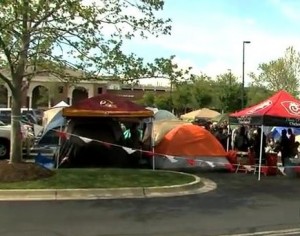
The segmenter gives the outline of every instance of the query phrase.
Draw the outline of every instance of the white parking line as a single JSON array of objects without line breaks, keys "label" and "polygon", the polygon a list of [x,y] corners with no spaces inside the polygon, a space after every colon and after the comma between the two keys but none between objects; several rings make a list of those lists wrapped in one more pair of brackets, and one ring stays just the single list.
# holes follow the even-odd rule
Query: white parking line
[{"label": "white parking line", "polygon": [[269,231],[265,231],[249,233],[236,234],[220,235],[218,236],[260,236],[258,235],[267,236],[275,236],[292,235],[300,235],[300,228],[295,228],[293,229],[277,230]]}]

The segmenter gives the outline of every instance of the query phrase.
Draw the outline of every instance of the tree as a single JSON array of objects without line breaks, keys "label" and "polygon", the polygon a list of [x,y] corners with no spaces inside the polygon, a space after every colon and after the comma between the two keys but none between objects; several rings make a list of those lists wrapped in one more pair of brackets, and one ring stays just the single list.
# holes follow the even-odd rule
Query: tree
[{"label": "tree", "polygon": [[254,86],[264,87],[270,90],[277,91],[283,89],[289,92],[294,95],[298,95],[299,80],[300,66],[300,55],[292,46],[286,49],[284,57],[278,58],[277,60],[273,60],[267,63],[263,63],[259,65],[258,69],[260,70],[260,74],[257,76],[253,73],[250,74],[251,79],[252,78]]},{"label": "tree", "polygon": [[[129,40],[136,36],[147,37],[148,33],[157,36],[161,34],[169,34],[171,29],[170,20],[158,18],[155,13],[163,9],[164,0],[143,0],[139,1],[129,0],[108,0],[96,1],[90,5],[86,3],[90,1],[74,0],[22,0],[18,1],[2,0],[0,7],[0,52],[1,56],[0,67],[0,77],[9,87],[12,93],[12,122],[10,163],[20,162],[22,158],[22,146],[18,139],[20,131],[20,114],[22,91],[28,84],[33,77],[41,73],[48,73],[56,76],[62,80],[66,80],[76,82],[83,78],[96,79],[100,75],[116,75],[125,79],[135,79],[145,74],[149,75],[142,59],[133,54],[125,55],[122,50],[123,40]],[[159,69],[157,65],[165,60],[159,59],[153,64],[158,71]],[[81,73],[71,73],[75,70]]]},{"label": "tree", "polygon": [[155,97],[155,104],[157,108],[170,111],[174,108],[170,106],[171,102],[170,96],[166,94],[161,94],[163,95],[159,95]]},{"label": "tree", "polygon": [[169,102],[169,106],[170,110],[174,111],[174,99],[173,101],[174,96],[173,95],[175,89],[176,91],[178,85],[187,81],[191,80],[194,76],[191,72],[192,67],[184,68],[185,69],[179,68],[179,66],[174,62],[175,56],[176,55],[173,55],[168,58],[159,58],[155,59],[153,63],[147,63],[147,68],[143,74],[143,78],[147,78],[168,79],[170,82],[170,95],[168,100]]},{"label": "tree", "polygon": [[191,108],[192,108],[192,101],[191,84],[187,83],[179,83],[181,84],[177,84],[176,87],[175,91],[168,97],[172,98],[170,99],[172,102],[172,109],[174,105],[174,107],[177,111],[179,113],[186,113],[187,110]]},{"label": "tree", "polygon": [[241,100],[240,85],[238,82],[238,78],[232,74],[233,73],[229,70],[228,72],[217,76],[216,85],[217,92],[218,96],[218,103],[219,103],[218,107],[219,109],[224,111],[225,112],[232,112],[240,109],[241,107]]},{"label": "tree", "polygon": [[259,103],[265,100],[274,94],[274,92],[263,87],[251,86],[250,85],[247,89],[247,95],[248,99],[247,106],[251,106]]},{"label": "tree", "polygon": [[192,98],[192,107],[193,109],[197,109],[211,106],[213,100],[214,88],[212,87],[212,83],[211,78],[203,74],[202,75],[192,78],[192,84],[191,82],[190,87]]},{"label": "tree", "polygon": [[146,92],[144,95],[142,100],[144,105],[146,106],[153,107],[155,103],[155,96],[153,92]]}]

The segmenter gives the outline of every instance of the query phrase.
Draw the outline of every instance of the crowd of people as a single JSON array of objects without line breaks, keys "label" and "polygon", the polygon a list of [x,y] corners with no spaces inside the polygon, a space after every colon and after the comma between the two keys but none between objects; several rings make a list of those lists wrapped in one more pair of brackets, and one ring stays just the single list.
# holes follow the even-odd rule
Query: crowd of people
[{"label": "crowd of people", "polygon": [[270,152],[273,153],[277,153],[281,158],[282,165],[285,166],[288,158],[294,157],[298,157],[298,153],[299,143],[295,139],[295,135],[292,129],[290,128],[283,129],[281,132],[280,138],[275,141],[273,137],[272,132],[266,134],[262,131],[260,127],[252,126],[241,126],[230,129],[227,122],[220,123],[222,124],[212,123],[204,127],[207,129],[217,138],[224,148],[226,150],[235,150],[241,152],[251,152],[254,154],[256,162],[258,163],[260,156],[260,151],[262,154],[262,163],[265,164],[266,160],[266,153]]}]

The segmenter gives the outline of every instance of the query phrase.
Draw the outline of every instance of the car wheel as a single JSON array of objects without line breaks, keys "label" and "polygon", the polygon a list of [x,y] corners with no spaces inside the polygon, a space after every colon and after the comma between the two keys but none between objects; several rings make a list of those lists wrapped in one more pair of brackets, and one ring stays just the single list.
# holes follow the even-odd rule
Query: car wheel
[{"label": "car wheel", "polygon": [[4,140],[0,140],[0,159],[8,159],[9,157],[9,150],[10,146],[8,141]]}]

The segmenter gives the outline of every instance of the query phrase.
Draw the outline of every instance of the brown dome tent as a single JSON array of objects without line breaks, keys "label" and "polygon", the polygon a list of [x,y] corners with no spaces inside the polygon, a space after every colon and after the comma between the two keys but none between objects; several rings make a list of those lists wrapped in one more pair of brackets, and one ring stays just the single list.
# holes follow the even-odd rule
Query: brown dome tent
[{"label": "brown dome tent", "polygon": [[[146,121],[153,117],[153,112],[140,105],[136,104],[124,97],[108,94],[102,94],[97,96],[85,99],[69,107],[63,108],[63,116],[65,116],[68,121],[66,132],[70,135],[69,143],[72,147],[73,151],[72,153],[73,163],[76,163],[75,167],[81,167],[84,165],[103,166],[114,166],[123,167],[128,160],[127,156],[128,156],[123,147],[127,147],[127,144],[124,139],[124,130],[122,129],[122,125],[129,126],[135,124],[139,124],[141,130],[145,130],[147,125],[151,123]],[[143,146],[149,150],[151,147],[150,143],[148,143]],[[66,155],[61,155],[61,158]]]}]

